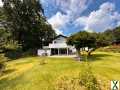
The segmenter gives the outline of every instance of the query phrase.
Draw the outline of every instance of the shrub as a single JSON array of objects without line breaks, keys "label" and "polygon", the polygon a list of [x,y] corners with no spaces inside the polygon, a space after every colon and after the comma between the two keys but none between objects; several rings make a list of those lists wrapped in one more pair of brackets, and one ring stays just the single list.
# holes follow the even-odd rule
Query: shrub
[{"label": "shrub", "polygon": [[18,59],[18,58],[22,57],[22,50],[20,49],[7,49],[5,53],[5,56],[12,60]]},{"label": "shrub", "polygon": [[84,68],[80,73],[78,76],[73,77],[63,76],[58,78],[55,85],[55,90],[101,90],[99,86],[99,84],[97,80],[93,74],[91,70],[91,66],[90,68],[89,64],[85,65],[83,65],[83,69]]},{"label": "shrub", "polygon": [[79,78],[80,80],[80,84],[81,86],[85,86],[87,89],[88,90],[101,90],[97,81],[97,80],[93,74],[91,70],[91,68],[89,64],[88,63],[82,67],[84,67],[84,68],[80,74]]},{"label": "shrub", "polygon": [[47,59],[41,59],[40,61],[40,65],[43,65],[47,63],[46,60]]},{"label": "shrub", "polygon": [[84,90],[84,88],[79,85],[79,81],[80,82],[78,78],[74,78],[66,76],[61,76],[63,77],[59,77],[56,82],[55,86],[55,90]]},{"label": "shrub", "polygon": [[14,49],[6,49],[5,52],[5,56],[9,58],[10,60],[14,60],[22,57],[35,56],[36,56],[36,50],[34,49],[30,49],[26,51],[23,51],[22,48],[18,48]]}]

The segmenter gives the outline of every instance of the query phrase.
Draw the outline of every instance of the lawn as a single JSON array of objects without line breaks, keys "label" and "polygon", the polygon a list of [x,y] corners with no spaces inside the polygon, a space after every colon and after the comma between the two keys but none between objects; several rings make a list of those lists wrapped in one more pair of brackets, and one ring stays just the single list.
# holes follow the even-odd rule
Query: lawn
[{"label": "lawn", "polygon": [[[76,61],[74,58],[61,58],[35,57],[26,57],[28,58],[23,58],[16,60],[7,62],[6,65],[6,70],[2,76],[0,78],[0,90],[54,90],[54,87],[56,82],[59,77],[66,76],[71,77],[79,75],[82,71],[82,64],[86,62],[81,61],[83,62]],[[92,56],[88,58],[90,64],[92,68],[92,71],[99,81],[100,80],[108,85],[109,85],[111,79],[112,80],[120,80],[120,53],[96,52]],[[41,61],[45,60],[45,64]]]}]

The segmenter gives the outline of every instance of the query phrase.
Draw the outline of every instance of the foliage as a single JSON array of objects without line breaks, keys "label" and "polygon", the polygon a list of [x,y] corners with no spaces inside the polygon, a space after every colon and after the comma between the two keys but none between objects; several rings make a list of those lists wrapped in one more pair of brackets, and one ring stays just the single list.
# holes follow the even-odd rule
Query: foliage
[{"label": "foliage", "polygon": [[96,37],[97,40],[96,41],[97,48],[104,47],[112,44],[113,38],[112,32],[111,34],[109,31],[106,31],[102,33],[98,33]]},{"label": "foliage", "polygon": [[116,42],[120,42],[120,27],[117,27],[117,28],[109,30],[107,30],[104,32],[98,33],[96,39],[97,37],[97,47],[100,48],[98,47],[103,47],[107,46],[112,45],[112,43]]},{"label": "foliage", "polygon": [[86,50],[82,48],[88,47],[88,55],[91,55],[91,51],[92,52],[98,48],[103,47],[105,47],[111,45],[114,41],[118,42],[116,41],[120,42],[120,27],[118,27],[112,30],[107,30],[104,32],[95,33],[94,31],[93,33],[91,32],[81,31],[77,33],[72,35],[67,39],[67,43],[70,45],[74,45],[75,46],[79,56],[80,56],[80,49],[84,50]]},{"label": "foliage", "polygon": [[118,45],[111,45],[109,46],[97,49],[97,51],[101,51],[108,52],[120,53],[120,46]]},{"label": "foliage", "polygon": [[120,41],[120,26],[114,29],[113,30],[113,34],[116,41]]},{"label": "foliage", "polygon": [[5,53],[5,57],[9,58],[9,60],[14,60],[19,58],[23,56],[22,54],[23,54],[22,50],[19,48],[15,49],[7,49]]},{"label": "foliage", "polygon": [[43,65],[47,63],[46,59],[44,58],[40,60],[40,65]]},{"label": "foliage", "polygon": [[97,79],[95,77],[92,72],[91,65],[90,67],[89,63],[87,63],[82,67],[84,67],[81,73],[80,74],[80,85],[84,86],[88,89],[86,90],[101,90],[98,83]]},{"label": "foliage", "polygon": [[71,36],[67,39],[67,44],[72,45],[74,45],[78,53],[79,56],[80,54],[79,53],[81,48],[89,47],[88,48],[88,52],[91,52],[91,48],[95,48],[96,46],[96,39],[95,35],[97,34],[93,33],[90,33],[85,31],[81,31]]},{"label": "foliage", "polygon": [[79,83],[80,83],[80,80],[78,78],[74,78],[66,76],[61,76],[63,77],[59,77],[56,81],[55,88],[55,90],[84,90],[85,87],[81,87]]},{"label": "foliage", "polygon": [[9,31],[8,31],[4,28],[5,18],[6,18],[4,14],[3,9],[4,8],[0,7],[0,53],[4,51],[4,49],[9,42],[10,41],[10,37],[11,35]]},{"label": "foliage", "polygon": [[81,71],[79,76],[70,77],[68,76],[63,76],[58,78],[56,82],[56,85],[55,90],[101,90],[99,86],[99,84],[97,80],[93,74],[91,68],[92,67],[88,64],[84,64],[83,62],[82,69],[83,67],[82,71]]},{"label": "foliage", "polygon": [[[48,24],[44,16],[44,12],[40,3],[39,0],[3,0],[4,3],[3,8],[4,6],[4,11],[6,18],[5,20],[7,21],[6,25],[6,29],[12,33],[12,36],[13,40],[18,41],[18,45],[19,43],[25,51],[31,49],[42,48],[42,44],[48,44],[55,35],[55,33],[51,26],[51,25]],[[44,38],[44,43],[43,41]]]}]

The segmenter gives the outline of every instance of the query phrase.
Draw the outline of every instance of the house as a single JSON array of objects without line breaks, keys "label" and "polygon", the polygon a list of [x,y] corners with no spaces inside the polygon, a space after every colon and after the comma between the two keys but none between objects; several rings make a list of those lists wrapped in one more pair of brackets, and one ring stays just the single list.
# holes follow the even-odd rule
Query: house
[{"label": "house", "polygon": [[67,45],[66,41],[67,37],[63,35],[59,35],[53,39],[52,43],[51,43],[47,46],[43,46],[43,47],[42,51],[40,48],[38,51],[38,55],[40,56],[45,55],[49,56],[54,55],[71,55],[76,53],[76,48],[75,50],[74,46]]}]

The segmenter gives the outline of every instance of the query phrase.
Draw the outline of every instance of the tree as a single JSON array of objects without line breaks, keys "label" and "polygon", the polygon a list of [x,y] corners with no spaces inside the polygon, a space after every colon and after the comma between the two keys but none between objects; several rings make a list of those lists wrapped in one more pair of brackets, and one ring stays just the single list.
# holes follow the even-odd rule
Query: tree
[{"label": "tree", "polygon": [[96,38],[96,48],[104,47],[107,46],[111,45],[113,40],[113,36],[111,32],[112,31],[104,31],[106,32],[97,33]]},{"label": "tree", "polygon": [[4,8],[0,7],[0,52],[3,52],[3,50],[8,42],[10,37],[10,32],[8,31],[4,28],[5,24],[5,18],[6,18],[4,14],[3,9]]},{"label": "tree", "polygon": [[120,26],[114,29],[113,30],[114,40],[119,41],[120,41]]},{"label": "tree", "polygon": [[[42,8],[42,6],[39,1],[40,0],[3,0],[4,3],[3,8],[4,6],[4,10],[6,17],[7,25],[6,29],[10,31],[12,34],[12,36],[13,40],[18,41],[19,45],[21,45],[23,49],[24,50],[33,49],[42,48],[42,43],[48,44],[46,43],[50,41],[51,37],[52,39],[55,35],[55,33],[54,31],[48,22],[47,22],[45,17],[44,16],[44,12]],[[43,39],[45,40],[43,43]]]},{"label": "tree", "polygon": [[80,31],[80,32],[75,34],[71,36],[67,39],[67,44],[72,45],[74,45],[76,49],[79,56],[80,56],[80,49],[83,48],[88,47],[88,52],[87,50],[88,54],[89,55],[90,55],[93,49],[90,48],[95,48],[96,44],[96,40],[95,35],[94,33],[89,33],[85,31]]},{"label": "tree", "polygon": [[1,75],[5,68],[5,63],[6,59],[5,61],[4,57],[2,53],[5,46],[7,42],[7,37],[8,39],[9,33],[4,29],[3,25],[3,21],[5,17],[3,12],[3,8],[1,6],[0,9],[0,75]]}]

